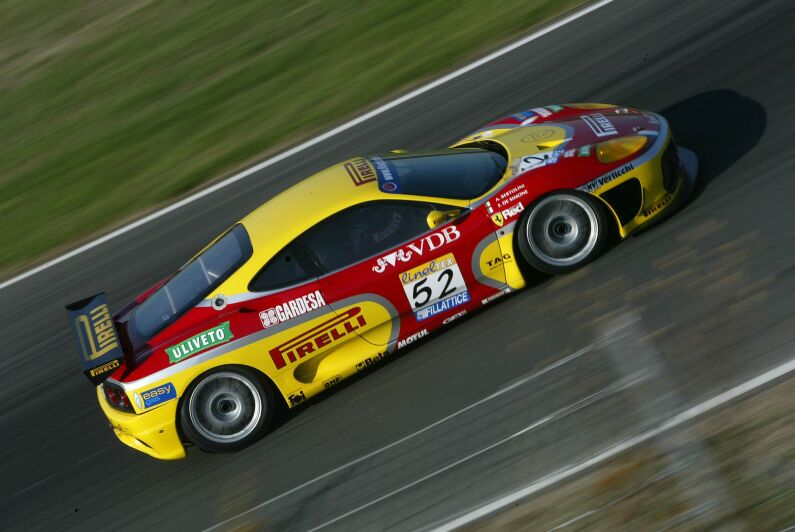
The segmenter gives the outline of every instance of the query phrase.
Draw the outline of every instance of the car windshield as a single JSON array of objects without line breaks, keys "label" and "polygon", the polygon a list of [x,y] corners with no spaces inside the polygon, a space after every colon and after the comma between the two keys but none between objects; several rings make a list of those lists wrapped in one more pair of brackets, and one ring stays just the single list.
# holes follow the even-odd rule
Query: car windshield
[{"label": "car windshield", "polygon": [[131,318],[131,324],[136,335],[146,341],[204,298],[210,291],[226,279],[244,262],[251,256],[252,249],[249,237],[242,225],[236,225],[213,244],[184,266],[161,287],[150,296],[140,305],[134,309]]},{"label": "car windshield", "polygon": [[379,188],[384,192],[456,199],[473,199],[482,195],[495,185],[504,174],[507,164],[506,158],[498,152],[479,149],[452,149],[425,155],[406,157],[370,157],[378,173]]}]

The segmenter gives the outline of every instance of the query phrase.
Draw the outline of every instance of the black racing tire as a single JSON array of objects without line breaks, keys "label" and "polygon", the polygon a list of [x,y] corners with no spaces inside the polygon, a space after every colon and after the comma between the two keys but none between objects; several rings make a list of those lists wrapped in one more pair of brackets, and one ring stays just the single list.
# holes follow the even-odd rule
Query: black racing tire
[{"label": "black racing tire", "polygon": [[192,382],[185,395],[180,408],[180,426],[184,435],[194,444],[207,452],[220,453],[237,451],[249,445],[264,435],[270,427],[276,406],[272,387],[256,372],[244,366],[223,366],[206,372]]},{"label": "black racing tire", "polygon": [[528,208],[519,222],[519,226],[516,232],[519,249],[524,260],[531,267],[544,273],[555,275],[570,272],[592,261],[603,252],[612,229],[605,209],[596,198],[583,192],[566,190],[554,192],[541,198]]}]

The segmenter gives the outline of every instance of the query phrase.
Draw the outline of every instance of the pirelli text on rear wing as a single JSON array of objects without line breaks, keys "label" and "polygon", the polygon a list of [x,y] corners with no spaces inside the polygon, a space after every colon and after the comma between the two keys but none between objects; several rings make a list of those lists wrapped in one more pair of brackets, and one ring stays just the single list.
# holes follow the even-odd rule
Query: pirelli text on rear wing
[{"label": "pirelli text on rear wing", "polygon": [[119,367],[123,358],[123,353],[104,292],[67,305],[66,308],[81,358],[83,372],[92,384],[97,385],[104,381],[112,371]]}]

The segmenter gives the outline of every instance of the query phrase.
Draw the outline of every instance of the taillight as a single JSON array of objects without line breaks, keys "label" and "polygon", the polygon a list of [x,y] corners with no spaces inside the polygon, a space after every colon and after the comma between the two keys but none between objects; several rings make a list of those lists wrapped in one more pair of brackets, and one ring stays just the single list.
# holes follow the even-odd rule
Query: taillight
[{"label": "taillight", "polygon": [[102,385],[105,397],[111,406],[117,409],[128,412],[135,412],[124,390],[114,385],[105,382]]}]

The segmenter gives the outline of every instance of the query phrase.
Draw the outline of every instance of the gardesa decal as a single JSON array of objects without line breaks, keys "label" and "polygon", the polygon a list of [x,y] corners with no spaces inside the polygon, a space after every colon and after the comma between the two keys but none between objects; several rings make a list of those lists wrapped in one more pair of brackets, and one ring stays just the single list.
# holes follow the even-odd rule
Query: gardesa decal
[{"label": "gardesa decal", "polygon": [[400,279],[407,298],[411,305],[417,321],[422,321],[466,303],[470,301],[470,296],[454,255],[450,253],[400,274]]},{"label": "gardesa decal", "polygon": [[421,256],[428,252],[432,252],[443,246],[459,239],[461,235],[456,226],[452,225],[444,228],[437,232],[429,234],[418,241],[407,245],[382,257],[377,259],[377,264],[371,268],[375,273],[383,273],[389,267],[393,267],[399,262],[408,262],[414,255]]},{"label": "gardesa decal", "polygon": [[599,177],[577,188],[577,190],[588,192],[592,192],[623,175],[633,170],[634,166],[630,163],[629,163],[609,173]]},{"label": "gardesa decal", "polygon": [[170,363],[175,363],[206,350],[229,341],[234,338],[230,330],[229,322],[228,321],[202,332],[175,345],[166,348]]},{"label": "gardesa decal", "polygon": [[492,222],[499,227],[502,227],[505,223],[507,221],[515,217],[519,214],[524,211],[524,206],[520,203],[513,206],[491,215]]},{"label": "gardesa decal", "polygon": [[373,169],[365,159],[359,158],[345,164],[344,167],[347,172],[356,186],[360,186],[370,182],[376,181],[377,177]]},{"label": "gardesa decal", "polygon": [[594,114],[580,116],[581,118],[597,137],[602,137],[614,135],[618,133],[615,127],[606,116],[600,113],[592,113]]},{"label": "gardesa decal", "polygon": [[270,355],[277,369],[281,369],[289,363],[294,363],[298,360],[310,354],[323,349],[349,335],[367,323],[365,318],[361,313],[361,307],[354,307],[326,321],[290,340],[270,350]]},{"label": "gardesa decal", "polygon": [[381,158],[381,157],[374,156],[370,158],[375,168],[380,190],[386,192],[394,193],[399,191],[399,189],[397,178],[397,173],[392,163]]},{"label": "gardesa decal", "polygon": [[304,295],[300,297],[275,306],[259,313],[263,328],[268,328],[279,323],[287,321],[292,318],[302,315],[327,305],[318,289],[312,293]]},{"label": "gardesa decal", "polygon": [[141,394],[135,393],[134,397],[136,404],[141,410],[150,408],[150,407],[161,404],[176,398],[176,389],[172,383],[167,383],[157,387],[140,393]]}]

